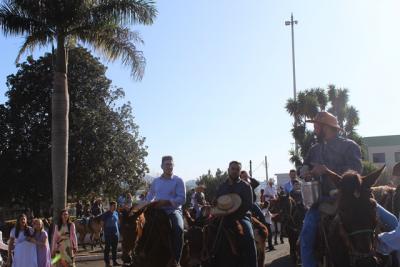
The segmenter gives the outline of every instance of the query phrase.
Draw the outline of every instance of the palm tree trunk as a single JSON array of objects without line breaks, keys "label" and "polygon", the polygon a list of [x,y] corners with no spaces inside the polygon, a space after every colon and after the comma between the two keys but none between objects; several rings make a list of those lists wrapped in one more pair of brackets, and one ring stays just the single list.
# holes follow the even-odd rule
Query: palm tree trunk
[{"label": "palm tree trunk", "polygon": [[64,44],[65,40],[63,36],[58,36],[57,40],[56,63],[53,81],[52,110],[52,128],[51,135],[52,151],[51,155],[53,207],[53,218],[57,218],[60,211],[66,207],[67,189],[68,151],[69,121],[69,99],[67,75],[67,53]]}]

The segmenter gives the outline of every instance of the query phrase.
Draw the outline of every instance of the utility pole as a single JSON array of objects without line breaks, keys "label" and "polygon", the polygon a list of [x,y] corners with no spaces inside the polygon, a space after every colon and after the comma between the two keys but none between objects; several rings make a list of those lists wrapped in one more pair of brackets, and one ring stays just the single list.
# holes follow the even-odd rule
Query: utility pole
[{"label": "utility pole", "polygon": [[[293,88],[294,100],[295,102],[297,98],[296,83],[295,64],[295,57],[294,38],[294,25],[299,23],[298,22],[298,21],[293,19],[293,14],[292,12],[290,21],[285,21],[285,25],[288,26],[290,25],[291,27],[291,31],[292,51],[292,57],[293,77]],[[295,142],[295,155],[298,156],[298,145],[296,139]],[[298,114],[294,114],[294,123],[295,129],[297,126],[297,122],[296,115]]]},{"label": "utility pole", "polygon": [[265,156],[265,162],[266,176],[266,180],[268,183],[268,165],[267,156]]},{"label": "utility pole", "polygon": [[250,167],[249,174],[251,178],[252,176],[252,162],[250,159]]}]

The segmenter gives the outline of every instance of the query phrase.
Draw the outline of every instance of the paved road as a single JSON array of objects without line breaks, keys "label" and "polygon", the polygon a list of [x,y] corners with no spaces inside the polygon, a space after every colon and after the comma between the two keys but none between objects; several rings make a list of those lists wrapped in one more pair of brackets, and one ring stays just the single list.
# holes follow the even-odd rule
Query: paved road
[{"label": "paved road", "polygon": [[[275,246],[276,250],[271,252],[267,252],[266,255],[266,267],[295,267],[291,262],[289,256],[288,257],[289,251],[289,246],[287,240],[285,240],[285,242],[286,243]],[[91,261],[79,262],[77,263],[77,267],[100,267],[105,266],[103,261],[101,260],[99,261]]]}]

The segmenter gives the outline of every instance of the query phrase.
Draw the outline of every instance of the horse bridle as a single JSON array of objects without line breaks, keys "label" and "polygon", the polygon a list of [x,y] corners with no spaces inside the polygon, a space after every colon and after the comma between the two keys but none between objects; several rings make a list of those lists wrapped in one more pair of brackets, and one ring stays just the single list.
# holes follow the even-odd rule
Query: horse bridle
[{"label": "horse bridle", "polygon": [[[336,220],[339,226],[339,231],[346,244],[350,249],[349,254],[350,260],[350,264],[351,266],[355,266],[356,262],[361,259],[370,258],[374,257],[375,255],[374,251],[376,238],[377,237],[375,229],[362,229],[350,232],[350,233],[347,232],[343,225],[340,213],[339,213],[335,216],[334,221]],[[358,252],[354,247],[350,240],[350,237],[358,235],[362,235],[360,234],[367,234],[372,236],[372,240],[373,248],[367,253],[362,252]]]}]

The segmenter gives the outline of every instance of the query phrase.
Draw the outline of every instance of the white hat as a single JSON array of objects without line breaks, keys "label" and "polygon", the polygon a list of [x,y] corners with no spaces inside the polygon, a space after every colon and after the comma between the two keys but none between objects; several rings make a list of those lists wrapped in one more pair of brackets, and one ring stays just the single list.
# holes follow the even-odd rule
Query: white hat
[{"label": "white hat", "polygon": [[3,244],[2,233],[0,230],[0,250],[8,250],[8,245],[4,243]]},{"label": "white hat", "polygon": [[275,181],[273,178],[269,178],[268,181],[270,183],[274,183]]},{"label": "white hat", "polygon": [[218,197],[216,206],[212,208],[211,213],[212,215],[217,216],[223,216],[228,215],[236,211],[240,206],[242,202],[241,197],[237,194],[232,193],[230,194],[223,195],[219,197]]}]

